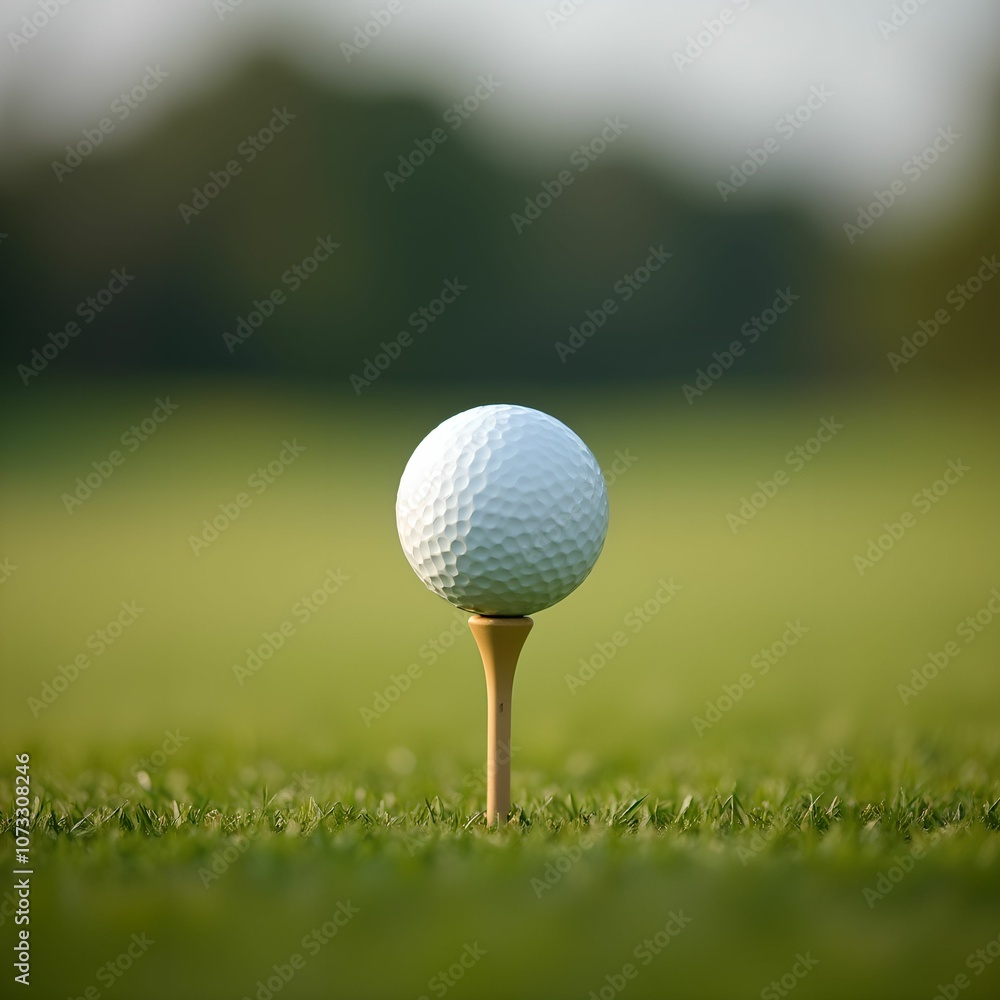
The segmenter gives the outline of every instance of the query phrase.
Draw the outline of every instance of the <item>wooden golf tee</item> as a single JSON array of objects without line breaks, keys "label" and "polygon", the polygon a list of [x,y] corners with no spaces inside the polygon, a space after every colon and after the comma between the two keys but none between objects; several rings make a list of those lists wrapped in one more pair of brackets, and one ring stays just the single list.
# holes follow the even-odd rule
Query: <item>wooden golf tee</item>
[{"label": "wooden golf tee", "polygon": [[487,822],[501,824],[507,821],[510,809],[511,703],[514,675],[519,655],[534,622],[528,617],[492,617],[473,615],[468,621],[482,658],[487,684],[488,708],[487,779]]}]

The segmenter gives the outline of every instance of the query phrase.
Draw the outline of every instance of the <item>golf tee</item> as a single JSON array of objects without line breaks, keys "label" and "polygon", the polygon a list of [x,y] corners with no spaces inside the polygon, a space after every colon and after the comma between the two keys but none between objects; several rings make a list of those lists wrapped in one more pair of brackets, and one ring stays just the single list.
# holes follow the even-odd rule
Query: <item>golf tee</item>
[{"label": "golf tee", "polygon": [[528,617],[492,617],[473,615],[468,621],[483,662],[487,685],[488,705],[487,776],[487,822],[501,824],[507,821],[510,809],[511,703],[514,675],[519,655],[534,622]]}]

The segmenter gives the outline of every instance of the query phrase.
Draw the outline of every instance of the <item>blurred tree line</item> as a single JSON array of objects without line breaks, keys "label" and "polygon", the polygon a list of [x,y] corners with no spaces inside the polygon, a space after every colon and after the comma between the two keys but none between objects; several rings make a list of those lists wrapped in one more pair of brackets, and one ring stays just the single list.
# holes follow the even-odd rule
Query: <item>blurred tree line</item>
[{"label": "blurred tree line", "polygon": [[[108,133],[87,153],[88,134],[0,173],[0,311],[7,376],[13,391],[42,371],[136,374],[156,371],[242,373],[331,380],[348,394],[386,385],[516,378],[563,382],[670,380],[679,385],[725,359],[734,340],[747,348],[730,365],[738,375],[810,379],[892,373],[885,355],[942,306],[949,288],[966,279],[997,246],[1000,201],[994,184],[970,195],[976,211],[935,238],[876,252],[874,231],[850,247],[839,226],[825,226],[793,201],[719,200],[712,177],[702,185],[654,171],[619,148],[575,159],[555,157],[544,171],[501,164],[429,103],[331,90],[274,58],[259,58],[191,104],[145,127]],[[974,298],[914,364],[928,372],[996,367],[997,284]]]}]

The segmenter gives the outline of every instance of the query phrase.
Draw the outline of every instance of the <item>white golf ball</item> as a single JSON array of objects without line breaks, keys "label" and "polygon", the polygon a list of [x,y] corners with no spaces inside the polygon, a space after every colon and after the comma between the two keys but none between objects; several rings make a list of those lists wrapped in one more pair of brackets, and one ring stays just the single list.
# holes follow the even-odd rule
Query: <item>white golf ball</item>
[{"label": "white golf ball", "polygon": [[461,609],[489,616],[522,616],[550,607],[570,594],[590,573],[602,549],[608,526],[608,496],[601,468],[583,441],[560,421],[540,411],[517,405],[495,404],[473,408],[445,420],[418,445],[402,473],[396,503],[397,527],[402,549],[415,572],[428,588]]}]

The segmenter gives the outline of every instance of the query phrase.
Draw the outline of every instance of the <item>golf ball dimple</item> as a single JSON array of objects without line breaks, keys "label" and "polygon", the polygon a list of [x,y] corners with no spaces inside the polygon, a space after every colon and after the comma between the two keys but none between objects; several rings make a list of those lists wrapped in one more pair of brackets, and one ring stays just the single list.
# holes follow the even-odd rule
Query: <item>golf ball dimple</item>
[{"label": "golf ball dimple", "polygon": [[519,405],[495,404],[473,408],[445,420],[418,445],[402,473],[396,503],[397,528],[402,548],[412,568],[428,588],[461,609],[492,616],[526,616],[556,604],[579,586],[589,574],[601,552],[608,526],[608,499],[603,474],[593,454],[573,431],[546,413]]}]

